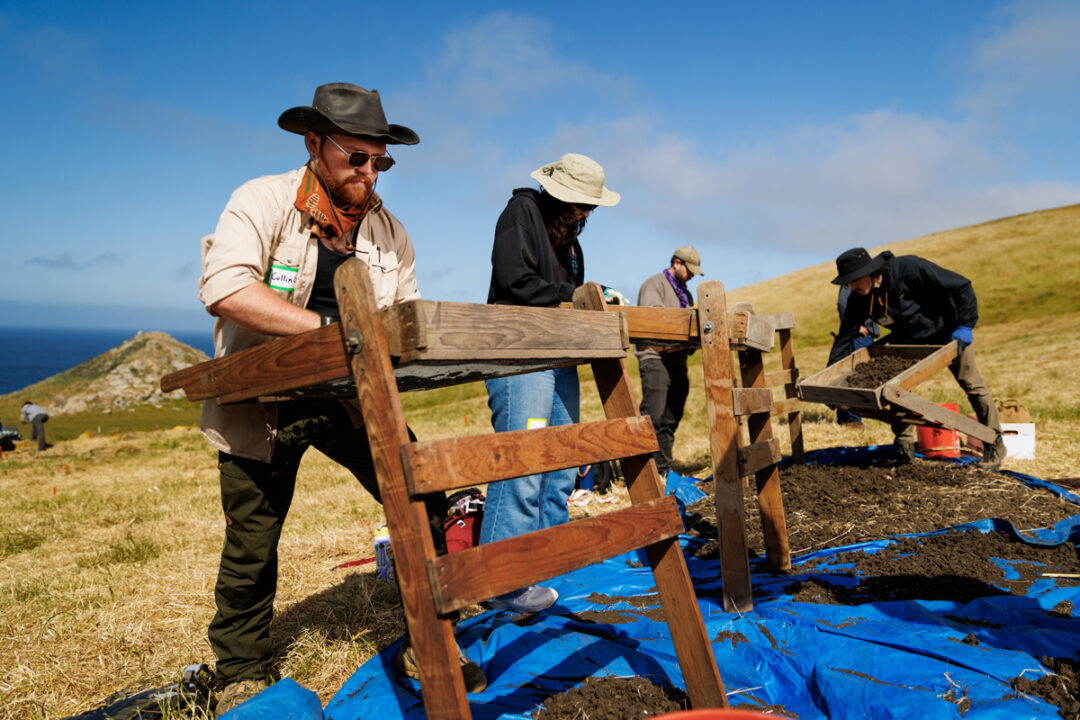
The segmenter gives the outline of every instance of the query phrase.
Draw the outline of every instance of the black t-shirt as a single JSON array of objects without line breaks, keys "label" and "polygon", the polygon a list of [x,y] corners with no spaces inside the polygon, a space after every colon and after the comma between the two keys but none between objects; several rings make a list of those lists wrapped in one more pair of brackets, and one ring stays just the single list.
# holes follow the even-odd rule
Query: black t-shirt
[{"label": "black t-shirt", "polygon": [[338,253],[328,248],[320,241],[318,245],[318,259],[316,273],[311,295],[305,307],[323,316],[340,317],[333,281],[335,272],[344,261],[353,256],[353,253]]}]

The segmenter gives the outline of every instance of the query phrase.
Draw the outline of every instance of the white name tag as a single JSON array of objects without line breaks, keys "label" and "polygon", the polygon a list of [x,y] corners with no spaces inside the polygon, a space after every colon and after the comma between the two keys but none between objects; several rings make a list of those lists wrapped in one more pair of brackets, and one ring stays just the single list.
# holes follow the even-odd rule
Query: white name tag
[{"label": "white name tag", "polygon": [[291,267],[280,265],[272,265],[268,273],[266,281],[270,288],[287,292],[292,292],[296,289],[298,278],[298,267]]},{"label": "white name tag", "polygon": [[539,429],[547,427],[547,420],[543,418],[528,418],[527,423],[527,429]]}]

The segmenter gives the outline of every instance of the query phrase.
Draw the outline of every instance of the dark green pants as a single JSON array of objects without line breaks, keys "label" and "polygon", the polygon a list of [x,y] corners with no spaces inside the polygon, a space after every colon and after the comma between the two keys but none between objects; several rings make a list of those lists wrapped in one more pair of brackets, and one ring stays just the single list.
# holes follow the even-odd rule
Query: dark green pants
[{"label": "dark green pants", "polygon": [[[350,471],[377,501],[380,496],[365,429],[356,429],[339,400],[300,400],[280,404],[277,439],[270,464],[223,453],[219,455],[221,498],[226,521],[226,534],[215,592],[217,611],[207,632],[218,662],[215,670],[222,681],[267,678],[273,657],[269,634],[277,581],[277,545],[292,499],[297,471],[304,452],[313,446]],[[446,514],[445,496],[437,494],[428,496],[427,504],[437,548],[443,547],[442,520]]]}]

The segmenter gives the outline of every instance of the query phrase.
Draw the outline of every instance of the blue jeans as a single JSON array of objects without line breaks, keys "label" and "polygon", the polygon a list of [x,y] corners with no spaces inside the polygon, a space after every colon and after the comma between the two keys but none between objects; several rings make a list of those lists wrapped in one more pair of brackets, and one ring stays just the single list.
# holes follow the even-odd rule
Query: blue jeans
[{"label": "blue jeans", "polygon": [[[567,502],[575,487],[577,468],[562,470],[499,481],[488,485],[480,538],[482,545],[567,522],[569,518]],[[486,381],[494,431],[499,432],[529,429],[530,419],[543,421],[548,427],[578,423],[580,415],[579,399],[580,391],[576,366],[499,378]]]}]

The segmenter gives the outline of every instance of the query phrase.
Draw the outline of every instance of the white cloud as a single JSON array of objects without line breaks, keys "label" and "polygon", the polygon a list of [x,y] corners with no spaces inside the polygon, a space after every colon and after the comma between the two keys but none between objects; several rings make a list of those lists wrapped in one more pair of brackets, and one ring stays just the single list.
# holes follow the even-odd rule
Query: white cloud
[{"label": "white cloud", "polygon": [[719,155],[686,137],[660,131],[660,120],[641,116],[616,120],[599,129],[564,129],[560,137],[575,137],[597,149],[611,183],[627,199],[620,211],[632,214],[663,232],[697,244],[746,244],[764,249],[831,252],[838,247],[896,241],[947,228],[1078,201],[1080,188],[1063,183],[1015,181],[1012,165],[983,144],[968,124],[882,110],[825,124],[791,127],[765,143]]},{"label": "white cloud", "polygon": [[991,16],[991,22],[976,35],[972,48],[970,64],[976,86],[961,99],[961,106],[970,112],[980,114],[1014,106],[1036,95],[1044,101],[1058,98],[1075,109],[1080,76],[1080,4],[1067,0],[1053,2],[1022,0],[1002,8]]},{"label": "white cloud", "polygon": [[[626,292],[655,264],[659,246],[693,243],[713,258],[731,259],[733,286],[830,258],[846,247],[894,242],[941,230],[1080,201],[1080,186],[1029,178],[1028,156],[1005,130],[977,116],[954,118],[881,107],[819,123],[760,128],[757,143],[730,148],[708,137],[689,135],[659,108],[666,107],[643,86],[627,92],[635,83],[578,63],[558,45],[548,22],[499,12],[447,35],[443,53],[433,60],[423,86],[397,97],[413,106],[401,117],[422,116],[430,121],[422,174],[454,169],[449,195],[470,198],[470,206],[492,213],[484,228],[490,227],[510,188],[526,184],[529,170],[570,150],[590,155],[604,166],[609,186],[623,194],[621,207],[593,218],[587,237],[590,270]],[[1045,34],[1054,16],[1027,4],[1012,5],[1006,23],[972,50],[982,80],[1004,73],[1020,57],[1027,88],[1039,80],[1038,69],[1076,51]],[[487,265],[487,248],[475,232],[455,248],[455,258],[471,268]],[[432,278],[445,297],[454,292],[450,278]]]}]

